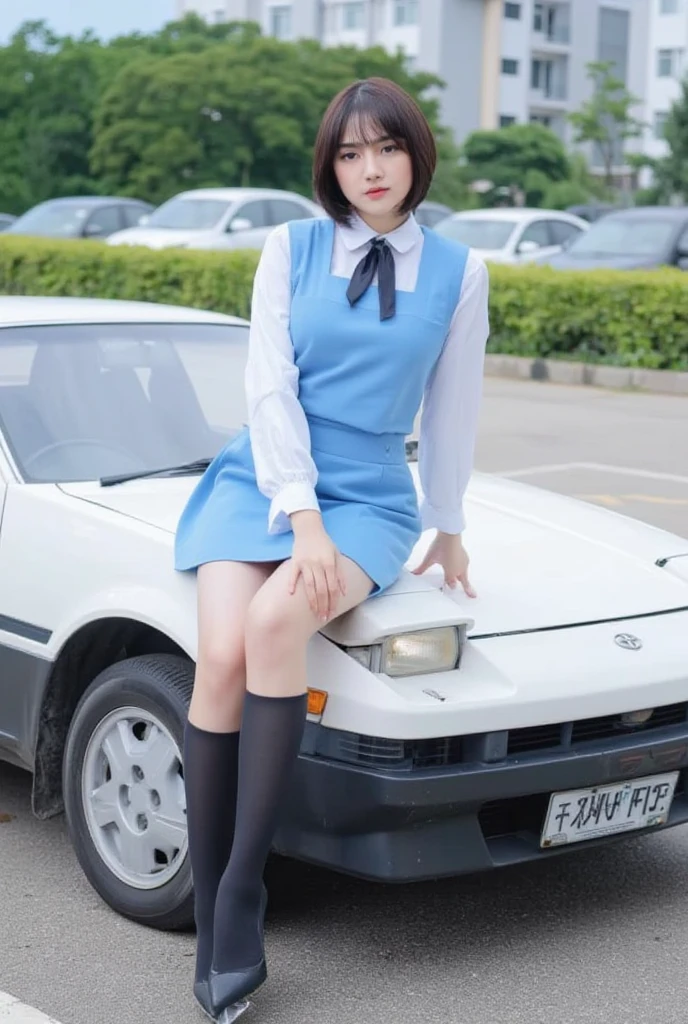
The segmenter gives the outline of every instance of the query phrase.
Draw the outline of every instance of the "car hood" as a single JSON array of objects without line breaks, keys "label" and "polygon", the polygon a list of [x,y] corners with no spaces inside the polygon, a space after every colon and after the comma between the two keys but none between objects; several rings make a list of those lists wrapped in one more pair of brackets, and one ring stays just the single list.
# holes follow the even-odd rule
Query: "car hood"
[{"label": "car hood", "polygon": [[[688,549],[686,540],[607,510],[521,483],[475,473],[466,500],[467,529],[464,540],[471,559],[471,579],[479,597],[470,600],[460,589],[445,592],[448,600],[456,602],[460,616],[474,620],[473,636],[626,618],[688,606],[688,576],[654,565],[657,559]],[[105,489],[94,483],[60,485],[63,492],[163,530],[171,535],[198,477],[140,480]],[[406,572],[378,601],[391,600],[442,588],[442,573],[436,566],[420,579]],[[408,569],[417,565],[432,539],[432,530],[424,533],[409,560]],[[411,468],[417,482],[417,466]]]},{"label": "car hood", "polygon": [[577,257],[573,254],[563,252],[540,261],[557,269],[577,270],[602,269],[619,269],[623,270],[653,268],[662,265],[661,257],[653,256],[602,256],[596,257],[592,255]]},{"label": "car hood", "polygon": [[156,249],[185,246],[193,242],[207,239],[212,232],[206,231],[177,230],[142,227],[116,232],[107,239],[109,245],[138,245]]}]

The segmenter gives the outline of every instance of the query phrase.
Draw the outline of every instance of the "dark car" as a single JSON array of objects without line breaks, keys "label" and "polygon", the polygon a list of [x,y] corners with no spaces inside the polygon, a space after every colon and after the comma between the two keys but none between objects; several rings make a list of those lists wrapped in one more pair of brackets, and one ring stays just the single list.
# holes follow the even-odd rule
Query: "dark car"
[{"label": "dark car", "polygon": [[637,207],[610,213],[593,223],[588,231],[575,239],[564,252],[536,261],[560,269],[593,269],[597,268],[636,269],[671,266],[688,271],[688,206],[676,207]]},{"label": "dark car", "polygon": [[85,196],[48,200],[33,207],[19,217],[7,228],[5,233],[58,238],[88,238],[103,239],[117,231],[137,225],[142,217],[150,213],[155,207],[141,200],[117,197]]},{"label": "dark car", "polygon": [[571,213],[591,223],[619,208],[610,203],[589,203],[585,204],[575,204],[566,208],[566,212]]}]

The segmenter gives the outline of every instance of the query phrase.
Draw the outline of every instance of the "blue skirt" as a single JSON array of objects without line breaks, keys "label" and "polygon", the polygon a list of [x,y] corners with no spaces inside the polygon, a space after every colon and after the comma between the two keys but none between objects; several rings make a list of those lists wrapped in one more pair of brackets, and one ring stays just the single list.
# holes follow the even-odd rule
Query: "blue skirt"
[{"label": "blue skirt", "polygon": [[[318,471],[316,491],[326,530],[340,552],[358,564],[374,583],[372,594],[379,593],[394,583],[420,537],[421,525],[415,488],[406,460],[404,435],[395,434],[373,434],[328,421],[310,418],[311,453]],[[211,561],[278,562],[290,558],[294,540],[292,530],[275,534],[268,533],[269,500],[258,490],[248,428],[244,430],[215,457],[195,488],[181,516],[176,532],[175,569],[185,571]]]}]

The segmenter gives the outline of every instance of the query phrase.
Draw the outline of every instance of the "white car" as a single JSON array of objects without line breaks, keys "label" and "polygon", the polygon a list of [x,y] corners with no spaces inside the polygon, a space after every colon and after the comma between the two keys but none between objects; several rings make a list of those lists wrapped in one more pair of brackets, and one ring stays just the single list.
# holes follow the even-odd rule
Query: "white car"
[{"label": "white car", "polygon": [[495,208],[457,212],[436,224],[433,229],[440,234],[470,246],[486,261],[502,263],[525,263],[539,257],[546,257],[561,252],[581,234],[590,228],[590,224],[581,218],[563,211],[532,208]]},{"label": "white car", "polygon": [[[369,879],[399,882],[455,875],[528,860],[544,861],[560,852],[636,830],[656,830],[688,821],[688,568],[687,541],[606,510],[524,485],[476,473],[469,488],[467,540],[478,599],[443,590],[438,571],[417,577],[405,570],[391,589],[323,628],[309,647],[309,712],[299,764],[275,842],[275,851]],[[122,914],[163,929],[187,926],[193,913],[180,750],[197,646],[194,574],[175,573],[171,554],[177,519],[206,462],[242,424],[246,322],[185,308],[94,300],[0,298],[0,491],[0,637],[5,666],[0,675],[0,756],[33,772],[33,810],[41,818],[66,810],[69,831],[84,871],[101,897]],[[415,565],[432,536],[425,534],[410,561]]]},{"label": "white car", "polygon": [[113,234],[106,240],[109,245],[139,245],[155,249],[170,248],[218,249],[252,249],[261,250],[268,235],[275,226],[293,220],[325,216],[320,206],[298,193],[273,189],[251,188],[206,188],[182,192],[168,200],[141,221],[139,225]]}]

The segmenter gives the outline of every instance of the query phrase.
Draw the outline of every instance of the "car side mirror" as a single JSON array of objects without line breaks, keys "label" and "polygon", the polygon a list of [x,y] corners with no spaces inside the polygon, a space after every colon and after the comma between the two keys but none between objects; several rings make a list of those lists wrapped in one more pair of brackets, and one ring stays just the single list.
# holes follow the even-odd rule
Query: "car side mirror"
[{"label": "car side mirror", "polygon": [[524,240],[517,246],[517,253],[520,255],[529,255],[539,251],[541,247],[538,243],[532,240]]},{"label": "car side mirror", "polygon": [[243,217],[236,217],[229,223],[229,231],[234,232],[240,232],[250,230],[253,226],[252,222],[250,219]]}]

